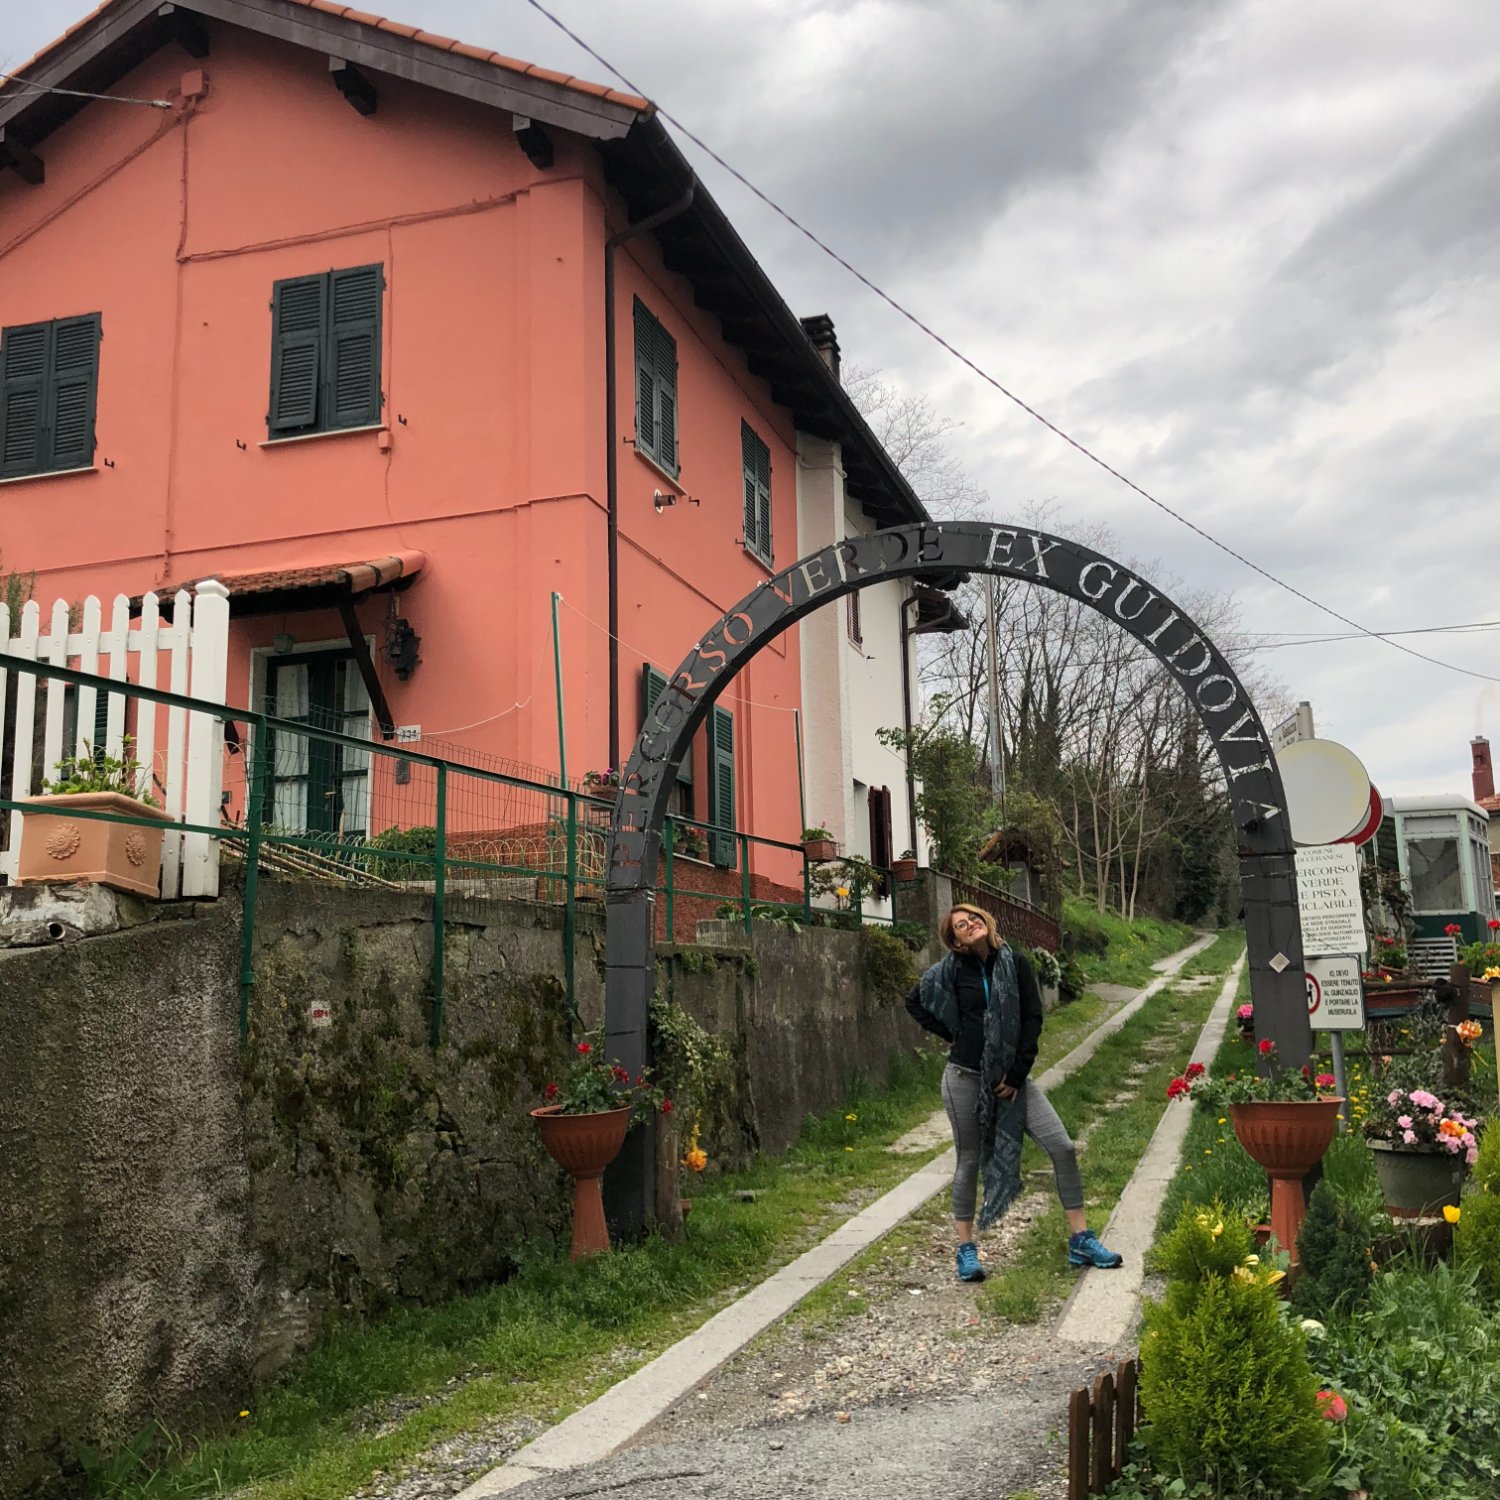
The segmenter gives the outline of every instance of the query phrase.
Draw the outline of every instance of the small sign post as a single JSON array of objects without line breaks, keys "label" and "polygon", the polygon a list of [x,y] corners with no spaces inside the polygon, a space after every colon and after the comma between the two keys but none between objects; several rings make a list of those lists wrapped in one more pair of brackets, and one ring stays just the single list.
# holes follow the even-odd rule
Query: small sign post
[{"label": "small sign post", "polygon": [[1362,1030],[1365,1024],[1360,958],[1353,956],[1330,956],[1305,960],[1309,1016],[1311,1029],[1329,1031],[1336,1088],[1344,1101],[1340,1110],[1341,1128],[1348,1129],[1349,1109],[1343,1033],[1349,1030]]}]

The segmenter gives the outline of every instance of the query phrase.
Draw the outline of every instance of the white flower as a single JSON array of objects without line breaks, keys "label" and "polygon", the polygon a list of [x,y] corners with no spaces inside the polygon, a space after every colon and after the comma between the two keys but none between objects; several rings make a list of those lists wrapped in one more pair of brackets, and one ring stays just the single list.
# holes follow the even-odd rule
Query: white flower
[{"label": "white flower", "polygon": [[1300,1321],[1299,1327],[1310,1337],[1322,1337],[1326,1333],[1325,1324],[1315,1319],[1307,1318]]}]

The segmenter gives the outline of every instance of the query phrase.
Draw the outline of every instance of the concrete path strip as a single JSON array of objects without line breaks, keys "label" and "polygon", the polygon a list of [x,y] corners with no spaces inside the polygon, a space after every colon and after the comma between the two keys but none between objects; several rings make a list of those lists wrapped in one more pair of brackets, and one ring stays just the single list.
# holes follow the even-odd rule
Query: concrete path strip
[{"label": "concrete path strip", "polygon": [[[956,1159],[951,1149],[931,1161],[840,1226],[820,1242],[618,1384],[518,1450],[511,1458],[461,1491],[454,1500],[485,1500],[547,1475],[599,1461],[618,1450],[855,1257],[951,1184]],[[1161,962],[1171,967],[1038,1079],[1044,1088],[1053,1087],[1089,1060],[1105,1038],[1113,1034],[1189,960],[1214,941],[1209,933]]]},{"label": "concrete path strip", "polygon": [[[1167,1107],[1136,1169],[1121,1196],[1101,1238],[1124,1257],[1124,1265],[1116,1270],[1084,1273],[1054,1332],[1059,1340],[1079,1345],[1106,1346],[1124,1343],[1137,1315],[1145,1276],[1145,1258],[1153,1241],[1157,1218],[1169,1184],[1179,1164],[1183,1142],[1192,1118],[1192,1106]],[[1197,1039],[1191,1060],[1210,1064],[1225,1034],[1245,959],[1243,955],[1229,971],[1217,1000]]]}]

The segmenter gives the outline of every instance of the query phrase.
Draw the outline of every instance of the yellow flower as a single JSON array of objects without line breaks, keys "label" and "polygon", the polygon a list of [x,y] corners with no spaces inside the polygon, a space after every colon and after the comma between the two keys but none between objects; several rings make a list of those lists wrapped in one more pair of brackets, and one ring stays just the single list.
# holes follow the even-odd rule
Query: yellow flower
[{"label": "yellow flower", "polygon": [[250,1417],[250,1412],[247,1410],[241,1410],[238,1414],[239,1418],[243,1419]]},{"label": "yellow flower", "polygon": [[1222,1237],[1224,1226],[1221,1220],[1213,1226],[1212,1233],[1214,1238]]},{"label": "yellow flower", "polygon": [[852,1153],[854,1149],[852,1146],[847,1146],[844,1148],[846,1152]]},{"label": "yellow flower", "polygon": [[1206,1156],[1210,1156],[1213,1154],[1211,1148],[1205,1148],[1204,1153]]},{"label": "yellow flower", "polygon": [[842,899],[847,899],[850,894],[850,888],[846,886],[840,886],[835,889],[835,895]]},{"label": "yellow flower", "polygon": [[1217,1123],[1220,1125],[1227,1123],[1227,1117],[1218,1117]]},{"label": "yellow flower", "polygon": [[1443,1216],[1447,1223],[1451,1224],[1456,1224],[1460,1221],[1461,1211],[1459,1207],[1451,1205],[1445,1205],[1443,1209]]},{"label": "yellow flower", "polygon": [[857,1113],[850,1112],[846,1114],[844,1118],[848,1122],[857,1122],[858,1118]]}]

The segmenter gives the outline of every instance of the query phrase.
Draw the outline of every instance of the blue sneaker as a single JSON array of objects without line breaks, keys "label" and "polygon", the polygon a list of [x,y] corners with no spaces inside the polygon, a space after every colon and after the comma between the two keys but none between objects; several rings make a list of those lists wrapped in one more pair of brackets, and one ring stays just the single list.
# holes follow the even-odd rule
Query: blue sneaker
[{"label": "blue sneaker", "polygon": [[1087,1266],[1104,1269],[1120,1267],[1123,1263],[1123,1256],[1106,1248],[1091,1230],[1085,1229],[1070,1236],[1068,1244],[1068,1258],[1071,1266]]},{"label": "blue sneaker", "polygon": [[965,1282],[983,1282],[986,1278],[986,1273],[979,1259],[976,1245],[972,1242],[965,1242],[957,1246],[956,1255],[956,1267],[958,1279]]}]

